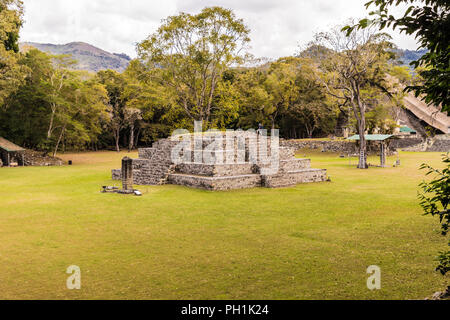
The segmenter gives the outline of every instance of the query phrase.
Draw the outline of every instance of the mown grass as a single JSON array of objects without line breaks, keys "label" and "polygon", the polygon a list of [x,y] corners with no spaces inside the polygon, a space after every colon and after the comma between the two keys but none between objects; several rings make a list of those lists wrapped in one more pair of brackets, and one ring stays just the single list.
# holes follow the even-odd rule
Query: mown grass
[{"label": "mown grass", "polygon": [[[99,193],[101,185],[111,185],[110,169],[118,167],[125,153],[101,152],[65,155],[64,160],[74,160],[74,166],[11,168],[0,169],[0,298],[11,299],[422,299],[445,287],[448,281],[433,271],[436,252],[447,247],[439,232],[439,224],[432,218],[422,216],[416,196],[423,173],[417,169],[422,162],[440,166],[440,153],[401,153],[402,167],[396,168],[358,170],[336,155],[307,153],[313,160],[313,167],[328,169],[332,182],[305,185],[279,190],[258,189],[223,192],[210,192],[175,186],[140,187],[144,194],[141,198]],[[382,270],[382,290],[371,291],[366,288],[366,267],[377,264]],[[71,265],[80,266],[82,275],[82,290],[66,289],[66,268]]]}]

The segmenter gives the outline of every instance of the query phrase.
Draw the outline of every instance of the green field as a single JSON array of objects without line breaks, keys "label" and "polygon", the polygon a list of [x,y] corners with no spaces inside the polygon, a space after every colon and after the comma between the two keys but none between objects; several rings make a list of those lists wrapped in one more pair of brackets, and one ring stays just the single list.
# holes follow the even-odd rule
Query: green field
[{"label": "green field", "polygon": [[[433,271],[436,252],[447,248],[445,239],[439,235],[440,226],[436,220],[422,215],[417,199],[418,184],[424,177],[418,166],[425,161],[440,166],[440,153],[401,153],[402,166],[398,168],[359,170],[349,165],[349,161],[330,154],[307,154],[313,161],[313,167],[328,169],[332,182],[305,185],[279,190],[259,189],[225,192],[209,192],[176,186],[141,187],[144,197],[99,193],[101,185],[111,185],[110,169],[118,167],[125,153],[101,152],[65,155],[64,160],[72,159],[75,166],[10,168],[0,168],[0,299],[422,299],[445,287],[449,281]],[[377,264],[382,270],[382,290],[371,291],[366,288],[366,267]],[[71,265],[80,266],[82,275],[82,290],[67,290],[66,285],[66,268]],[[390,165],[396,160],[389,158]]]}]

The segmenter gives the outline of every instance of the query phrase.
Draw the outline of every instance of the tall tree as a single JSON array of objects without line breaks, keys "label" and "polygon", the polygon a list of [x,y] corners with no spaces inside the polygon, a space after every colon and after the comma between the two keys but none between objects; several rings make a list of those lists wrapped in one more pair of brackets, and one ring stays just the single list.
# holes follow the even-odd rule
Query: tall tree
[{"label": "tall tree", "polygon": [[102,125],[105,121],[105,114],[107,96],[105,88],[84,72],[69,70],[57,62],[68,58],[52,56],[35,49],[30,49],[19,59],[19,64],[26,67],[30,70],[23,84],[9,98],[11,106],[7,109],[1,110],[0,115],[0,135],[6,134],[19,144],[32,148],[56,152],[63,146],[69,145],[73,149],[84,149],[89,143],[96,143],[102,129]]},{"label": "tall tree", "polygon": [[54,123],[59,111],[63,108],[67,101],[65,95],[68,95],[67,88],[65,86],[68,82],[67,80],[71,77],[71,73],[70,68],[77,62],[72,59],[70,55],[56,55],[51,57],[53,67],[48,69],[47,77],[47,81],[51,100],[50,102],[51,108],[51,113],[48,127],[47,136],[48,141],[52,138],[55,127]]},{"label": "tall tree", "polygon": [[23,8],[22,0],[0,0],[0,108],[4,105],[6,98],[20,86],[29,70],[22,65],[18,64],[20,56],[18,53],[19,49],[18,44],[20,26],[22,26]]},{"label": "tall tree", "polygon": [[44,53],[34,49],[29,51],[20,58],[19,64],[29,69],[30,71],[22,84],[18,87],[16,91],[9,96],[8,108],[0,109],[0,136],[5,136],[20,145],[30,148],[38,149],[42,147],[42,143],[46,140],[49,121],[49,116],[51,112],[50,105],[49,89],[47,83],[49,70],[53,68],[51,57]]},{"label": "tall tree", "polygon": [[311,60],[306,58],[284,57],[274,62],[243,70],[235,75],[234,85],[239,93],[240,108],[239,113],[240,115],[238,125],[246,128],[255,127],[260,123],[267,127],[280,127],[283,136],[290,137],[303,136],[305,131],[307,136],[312,136],[318,128],[323,132],[328,132],[327,122],[333,123],[335,112],[329,103],[322,86],[317,79],[318,72]]},{"label": "tall tree", "polygon": [[0,0],[0,40],[3,44],[4,48],[9,51],[19,52],[19,30],[22,25],[23,21],[23,4],[22,0]]},{"label": "tall tree", "polygon": [[349,102],[352,108],[354,116],[357,122],[357,127],[360,138],[360,152],[358,168],[367,169],[367,143],[365,138],[366,128],[366,115],[373,97],[373,91],[377,91],[381,94],[387,93],[388,82],[386,82],[387,62],[390,56],[388,50],[391,46],[388,35],[377,33],[374,28],[355,30],[346,35],[339,27],[327,33],[320,33],[315,37],[318,43],[333,50],[332,54],[323,59],[320,67],[324,72],[323,83],[330,95],[339,100]]},{"label": "tall tree", "polygon": [[184,13],[167,18],[157,32],[146,39],[137,46],[140,59],[146,64],[149,73],[172,93],[185,112],[191,120],[203,120],[208,123],[211,121],[212,107],[219,82],[225,70],[231,66],[241,63],[243,59],[242,51],[249,41],[249,30],[241,19],[237,19],[234,13],[230,10],[219,7],[204,8],[199,14],[195,15]]},{"label": "tall tree", "polygon": [[334,101],[329,97],[321,84],[318,80],[318,71],[311,59],[302,58],[293,60],[296,64],[296,78],[295,82],[296,88],[296,94],[295,99],[287,111],[287,115],[298,122],[302,127],[308,138],[312,138],[315,132],[320,130],[322,134],[330,133],[333,129],[335,124],[335,120],[337,112]]},{"label": "tall tree", "polygon": [[84,147],[88,144],[95,144],[102,129],[102,125],[107,121],[108,115],[108,98],[106,89],[94,79],[83,80],[83,74],[79,72],[74,72],[69,74],[66,80],[64,94],[65,103],[61,107],[58,113],[59,133],[56,138],[53,154],[55,156],[59,149],[62,142],[69,143],[73,148]]},{"label": "tall tree", "polygon": [[297,89],[295,85],[297,65],[293,62],[296,58],[282,58],[275,62],[247,70],[238,76],[237,84],[241,95],[241,103],[244,107],[241,113],[243,117],[239,122],[247,127],[249,126],[255,128],[259,122],[269,127],[275,128],[281,115],[290,105],[297,93]]},{"label": "tall tree", "polygon": [[126,96],[123,94],[127,85],[126,79],[124,75],[112,70],[105,70],[97,73],[97,77],[99,82],[104,85],[107,91],[109,102],[108,101],[109,106],[110,116],[109,126],[113,133],[115,141],[115,147],[117,152],[120,152],[120,142],[121,132],[125,125],[125,116],[127,100]]},{"label": "tall tree", "polygon": [[298,90],[295,84],[297,72],[298,63],[295,58],[282,58],[271,64],[266,79],[262,85],[268,94],[267,109],[267,113],[270,117],[272,130],[276,128],[276,119],[292,104],[292,102],[296,97]]}]

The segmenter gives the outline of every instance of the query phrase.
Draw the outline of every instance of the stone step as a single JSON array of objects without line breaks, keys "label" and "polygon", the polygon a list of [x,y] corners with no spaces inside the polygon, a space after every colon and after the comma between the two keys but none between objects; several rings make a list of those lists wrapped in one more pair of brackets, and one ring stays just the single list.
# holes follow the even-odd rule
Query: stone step
[{"label": "stone step", "polygon": [[237,189],[241,189],[252,188],[261,186],[261,176],[257,174],[244,175],[221,177],[211,177],[195,175],[185,174],[170,174],[168,178],[168,182],[172,184],[214,191],[220,191]]},{"label": "stone step", "polygon": [[303,183],[322,182],[327,180],[327,171],[322,169],[302,169],[304,170],[299,170],[276,174],[274,175],[268,175],[262,176],[262,186],[269,188],[291,187],[292,186]]},{"label": "stone step", "polygon": [[[180,157],[184,160],[193,161],[200,161],[195,158],[200,156],[200,160],[207,164],[222,163],[228,161],[235,161],[238,156],[237,152],[233,149],[227,150],[213,150],[191,149],[187,148],[180,153]],[[245,152],[242,157],[245,158]]]},{"label": "stone step", "polygon": [[311,160],[309,159],[301,159],[293,158],[295,159],[285,160],[280,160],[280,171],[283,172],[288,172],[301,170],[306,169],[310,169],[311,167]]},{"label": "stone step", "polygon": [[280,147],[279,150],[279,156],[280,160],[287,160],[291,159],[295,157],[295,151],[293,148],[285,147]]},{"label": "stone step", "polygon": [[176,173],[195,175],[214,177],[222,176],[234,176],[243,175],[254,174],[255,169],[253,165],[249,163],[235,164],[222,164],[210,165],[199,163],[189,163],[185,164],[181,164],[177,165],[175,169]]},{"label": "stone step", "polygon": [[[302,159],[292,158],[294,159],[284,160],[280,160],[279,162],[278,171],[274,174],[279,173],[284,173],[288,172],[301,170],[306,169],[310,169],[311,167],[311,160],[309,159]],[[277,169],[276,167],[273,167],[271,163],[266,163],[268,164],[258,164],[256,169],[256,173],[265,174],[264,172],[270,172]],[[266,173],[267,176],[271,173]]]}]

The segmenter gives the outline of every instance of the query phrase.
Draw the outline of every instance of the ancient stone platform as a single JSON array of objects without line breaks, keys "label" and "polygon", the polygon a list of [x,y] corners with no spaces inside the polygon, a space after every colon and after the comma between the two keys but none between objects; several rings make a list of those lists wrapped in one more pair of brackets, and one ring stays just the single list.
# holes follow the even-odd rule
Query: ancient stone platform
[{"label": "ancient stone platform", "polygon": [[[208,140],[203,142],[200,146],[191,143],[184,151],[187,156],[188,161],[180,163],[174,163],[171,156],[172,150],[179,142],[168,139],[163,139],[153,144],[152,148],[139,149],[139,159],[133,159],[133,180],[135,185],[152,185],[173,184],[209,190],[228,190],[261,187],[273,188],[288,187],[303,183],[322,182],[327,180],[327,171],[322,169],[312,169],[310,159],[295,159],[294,149],[287,147],[277,147],[278,154],[270,147],[270,139],[266,150],[261,155],[259,149],[254,156],[254,151],[258,142],[257,138],[253,139],[247,137],[245,141],[245,148],[236,140],[224,139],[219,141],[220,146],[220,150],[207,151]],[[204,154],[208,153],[214,159],[223,159],[223,161],[215,161],[210,164],[204,162],[195,162],[195,153],[199,152],[198,147]],[[114,180],[121,180],[121,170],[112,170],[112,176]],[[277,160],[276,170],[273,169],[273,163],[267,163],[268,158]]]}]

